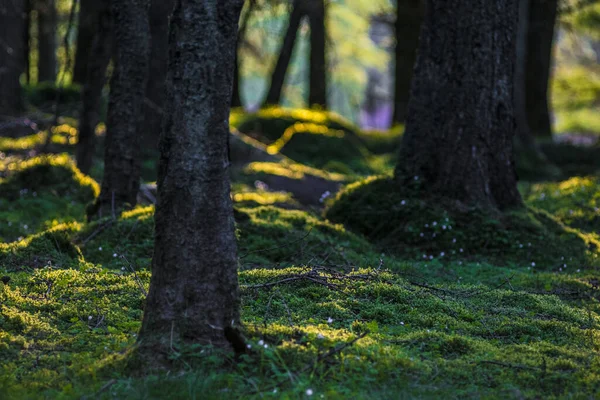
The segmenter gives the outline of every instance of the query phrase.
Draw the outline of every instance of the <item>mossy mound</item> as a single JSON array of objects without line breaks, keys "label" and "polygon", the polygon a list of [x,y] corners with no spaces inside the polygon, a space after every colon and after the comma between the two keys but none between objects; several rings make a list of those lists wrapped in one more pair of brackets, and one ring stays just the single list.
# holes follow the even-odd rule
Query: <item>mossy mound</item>
[{"label": "mossy mound", "polygon": [[575,177],[561,182],[540,183],[529,186],[523,190],[525,199],[530,206],[545,210],[567,225],[591,234],[600,235],[600,177]]},{"label": "mossy mound", "polygon": [[[20,154],[34,152],[46,143],[48,131],[46,130],[30,135],[17,138],[4,137],[0,137],[0,152],[10,154]],[[56,127],[52,128],[50,143],[53,152],[64,151],[68,151],[76,144],[77,136],[77,131],[72,124],[63,124]]]},{"label": "mossy mound", "polygon": [[94,180],[79,171],[70,157],[66,154],[58,155],[44,155],[25,160],[2,164],[1,175],[6,177],[0,180],[0,197],[12,200],[17,199],[24,193],[30,192],[40,194],[44,192],[49,192],[59,196],[68,197],[73,200],[85,203],[94,199],[99,193],[99,186]]},{"label": "mossy mound", "polygon": [[447,200],[435,198],[421,198],[415,190],[402,188],[390,178],[382,177],[369,179],[350,185],[338,195],[326,211],[327,218],[367,237],[389,252],[421,259],[458,259],[468,261],[483,261],[498,265],[515,264],[540,270],[557,268],[566,263],[573,263],[585,269],[597,265],[600,243],[596,238],[567,227],[546,212],[530,208],[498,215],[489,215],[477,210],[461,210]]},{"label": "mossy mound", "polygon": [[351,135],[356,135],[357,129],[348,121],[337,114],[326,111],[306,109],[289,109],[275,107],[258,110],[256,113],[247,113],[233,118],[234,126],[240,131],[268,144],[270,144],[282,137],[287,129],[297,123],[306,123],[310,124],[323,125],[332,130],[340,130]]},{"label": "mossy mound", "polygon": [[75,223],[58,225],[44,232],[27,237],[17,242],[9,243],[0,243],[0,267],[9,271],[37,269],[48,266],[55,268],[66,268],[71,267],[84,259],[80,250],[71,240],[71,236],[81,228],[79,224]]},{"label": "mossy mound", "polygon": [[550,162],[559,167],[563,172],[567,176],[583,175],[583,176],[597,173],[600,169],[600,146],[591,147],[579,146],[567,143],[541,142],[540,147]]}]

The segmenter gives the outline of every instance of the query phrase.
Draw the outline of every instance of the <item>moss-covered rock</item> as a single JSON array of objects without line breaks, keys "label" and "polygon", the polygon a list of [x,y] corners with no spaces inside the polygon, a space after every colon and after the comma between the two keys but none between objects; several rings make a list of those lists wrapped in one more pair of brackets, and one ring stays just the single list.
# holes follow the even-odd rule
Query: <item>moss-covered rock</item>
[{"label": "moss-covered rock", "polygon": [[343,224],[349,229],[364,235],[389,252],[424,259],[459,259],[485,261],[495,264],[515,263],[541,269],[557,268],[564,263],[572,262],[586,269],[597,263],[600,243],[593,235],[584,234],[566,226],[546,212],[530,208],[508,212],[504,214],[487,214],[477,210],[466,210],[445,199],[419,197],[418,191],[399,187],[398,183],[387,177],[373,178],[350,185],[338,195],[326,211],[327,218],[334,222]]}]

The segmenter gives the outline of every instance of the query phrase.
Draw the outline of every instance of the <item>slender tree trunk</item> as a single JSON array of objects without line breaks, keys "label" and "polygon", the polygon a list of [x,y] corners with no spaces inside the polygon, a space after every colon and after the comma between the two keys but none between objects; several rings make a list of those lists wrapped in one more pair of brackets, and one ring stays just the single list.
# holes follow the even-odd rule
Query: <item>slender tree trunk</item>
[{"label": "slender tree trunk", "polygon": [[122,210],[136,205],[140,182],[139,135],[138,128],[142,112],[145,91],[149,70],[148,65],[150,45],[150,33],[148,17],[150,0],[112,0],[111,8],[114,18],[115,43],[114,48],[114,69],[110,84],[110,93],[107,120],[107,133],[105,145],[104,174],[100,194],[96,202],[96,206],[92,213],[96,212],[98,216],[115,215]]},{"label": "slender tree trunk", "polygon": [[90,58],[85,63],[86,79],[85,77],[82,93],[82,109],[79,122],[78,142],[76,148],[77,167],[84,173],[89,173],[92,166],[96,143],[95,130],[100,120],[100,112],[102,97],[102,92],[106,82],[106,72],[112,55],[113,41],[113,19],[108,1],[104,1],[95,16],[97,20],[89,22],[97,27],[89,49],[85,49],[85,54]]},{"label": "slender tree trunk", "polygon": [[552,130],[549,107],[549,87],[552,59],[552,50],[558,5],[558,0],[531,0],[529,11],[528,48],[527,56],[526,77],[527,107],[528,120],[531,131],[536,137],[552,137]]},{"label": "slender tree trunk", "polygon": [[174,0],[152,0],[150,11],[150,29],[151,37],[150,60],[149,66],[150,70],[149,75],[144,102],[144,109],[143,113],[144,117],[141,121],[140,131],[144,138],[146,147],[157,150],[164,113],[164,105],[166,94],[165,81],[166,81],[168,58],[168,39],[169,19],[173,9]]},{"label": "slender tree trunk", "polygon": [[240,47],[243,43],[246,33],[249,19],[257,3],[257,0],[249,0],[247,9],[241,21],[238,33],[238,38],[236,54],[236,58],[234,66],[232,97],[231,107],[240,107],[243,105],[241,99],[241,89],[240,85],[241,79],[241,61],[239,57]]},{"label": "slender tree trunk", "polygon": [[57,64],[56,52],[57,44],[56,36],[57,26],[57,12],[54,0],[36,0],[36,5],[38,28],[38,82],[56,82]]},{"label": "slender tree trunk", "polygon": [[177,0],[171,26],[167,111],[165,125],[161,139],[161,155],[159,163],[158,196],[155,218],[155,247],[152,268],[152,277],[139,340],[141,354],[151,365],[165,361],[172,347],[185,343],[209,344],[223,348],[231,348],[231,332],[239,323],[239,299],[236,246],[228,170],[229,166],[227,150],[229,131],[228,123],[235,57],[238,20],[243,0]]},{"label": "slender tree trunk", "polygon": [[326,68],[326,56],[325,7],[324,0],[309,0],[308,18],[310,25],[310,58],[309,95],[308,102],[309,106],[316,105],[325,109],[327,108],[327,91]]},{"label": "slender tree trunk", "polygon": [[412,78],[419,40],[419,35],[425,6],[422,0],[397,0],[395,31],[396,44],[395,49],[395,71],[393,123],[404,123],[406,118]]},{"label": "slender tree trunk", "polygon": [[25,10],[24,33],[23,31],[24,39],[23,53],[24,61],[25,83],[30,85],[31,81],[30,60],[30,56],[31,20],[31,0],[25,0]]},{"label": "slender tree trunk", "polygon": [[4,1],[2,6],[0,6],[0,115],[14,115],[19,113],[23,109],[22,91],[20,83],[20,77],[24,70],[25,63],[24,50],[25,45],[24,40],[25,25],[26,15],[25,2],[21,0],[19,1]]},{"label": "slender tree trunk", "polygon": [[518,0],[499,0],[492,3],[484,0],[429,0],[425,15],[414,73],[406,126],[395,176],[400,184],[417,181],[423,190],[458,201],[464,204],[492,210],[500,210],[523,205],[518,189],[511,144],[515,133],[513,102],[513,63],[515,58],[518,15]]},{"label": "slender tree trunk", "polygon": [[291,11],[288,26],[276,64],[272,74],[270,86],[265,101],[265,105],[276,105],[280,103],[282,91],[286,73],[291,59],[298,31],[304,13],[303,0],[294,0]]},{"label": "slender tree trunk", "polygon": [[99,28],[98,24],[99,16],[109,4],[110,0],[80,0],[80,4],[78,22],[77,41],[76,45],[75,60],[73,70],[73,83],[84,84],[87,77],[88,64],[91,59],[89,54],[93,54],[90,49],[92,48],[94,39]]}]

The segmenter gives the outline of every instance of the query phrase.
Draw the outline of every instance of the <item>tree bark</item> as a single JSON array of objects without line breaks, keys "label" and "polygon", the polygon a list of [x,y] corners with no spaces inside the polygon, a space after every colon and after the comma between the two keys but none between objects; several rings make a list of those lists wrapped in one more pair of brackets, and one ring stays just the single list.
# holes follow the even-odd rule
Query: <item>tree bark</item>
[{"label": "tree bark", "polygon": [[170,49],[166,122],[161,138],[158,183],[158,200],[155,216],[155,247],[152,265],[152,277],[139,340],[141,356],[152,365],[164,361],[173,347],[185,343],[209,344],[226,349],[232,346],[226,337],[239,323],[239,293],[237,275],[237,261],[233,214],[228,173],[229,166],[227,147],[229,132],[228,124],[235,57],[238,20],[243,0],[177,0],[170,28]]},{"label": "tree bark", "polygon": [[324,0],[310,0],[307,11],[310,27],[310,59],[309,94],[308,103],[310,107],[315,105],[325,109],[327,108],[326,52],[326,48],[325,7]]},{"label": "tree bark", "polygon": [[294,0],[287,29],[277,61],[271,77],[271,83],[265,101],[265,105],[276,105],[280,103],[282,91],[286,73],[291,59],[298,31],[304,12],[302,0]]},{"label": "tree bark", "polygon": [[78,168],[85,173],[89,173],[92,166],[96,144],[95,131],[100,119],[100,112],[103,88],[106,82],[106,71],[112,56],[113,40],[113,24],[109,1],[103,1],[100,8],[93,14],[96,20],[88,22],[94,25],[96,29],[90,48],[85,50],[84,54],[90,58],[84,63],[86,76],[84,82],[82,93],[82,110],[80,114],[78,138],[76,149],[76,159]]},{"label": "tree bark", "polygon": [[25,1],[5,1],[0,8],[0,115],[4,115],[9,116],[18,114],[23,108],[22,91],[20,83],[20,77],[24,70],[25,63],[24,50],[25,45],[24,38],[26,14]]},{"label": "tree bark", "polygon": [[25,4],[25,16],[23,33],[24,37],[23,48],[24,66],[25,78],[25,83],[29,85],[31,82],[30,59],[30,48],[31,28],[32,6],[31,4],[32,0],[24,0]]},{"label": "tree bark", "polygon": [[54,83],[56,81],[57,67],[56,49],[57,47],[56,33],[57,29],[57,12],[54,0],[36,0],[36,5],[38,28],[38,82],[50,82]]},{"label": "tree bark", "polygon": [[140,183],[139,136],[138,132],[148,74],[148,64],[150,45],[150,33],[148,17],[150,0],[111,0],[111,8],[114,18],[115,43],[114,48],[114,69],[110,84],[110,93],[107,118],[107,132],[105,145],[104,172],[100,195],[96,201],[96,207],[91,211],[99,216],[115,215],[122,210],[135,206]]},{"label": "tree bark", "polygon": [[552,50],[558,5],[558,0],[531,0],[529,11],[528,47],[526,73],[527,112],[530,129],[535,136],[548,138],[552,136],[552,130],[549,107],[549,87],[552,59]]},{"label": "tree bark", "polygon": [[88,64],[91,61],[90,54],[94,54],[91,49],[94,43],[94,39],[99,28],[98,23],[100,19],[99,16],[108,5],[110,0],[80,0],[80,6],[79,10],[77,40],[73,73],[73,82],[79,84],[84,84],[87,78]]},{"label": "tree bark", "polygon": [[143,113],[144,117],[141,121],[140,131],[143,135],[146,147],[153,149],[157,149],[164,115],[164,104],[166,95],[165,90],[165,84],[167,72],[168,56],[168,39],[169,19],[173,9],[174,0],[152,0],[150,11],[150,31],[151,37],[150,60],[149,66],[150,70],[149,75],[152,78],[147,82]]},{"label": "tree bark", "polygon": [[458,201],[462,204],[496,211],[521,206],[522,202],[517,186],[517,178],[514,165],[512,143],[515,132],[513,101],[513,64],[516,54],[516,34],[518,18],[518,0],[499,0],[492,3],[482,0],[471,1],[459,0],[430,0],[425,14],[414,73],[406,125],[395,175],[400,184],[417,181],[420,188],[433,194]]},{"label": "tree bark", "polygon": [[424,8],[423,0],[398,0],[396,12],[395,35],[396,42],[395,51],[395,70],[393,123],[405,123],[409,99],[414,66],[416,58],[419,39],[420,30],[423,18]]}]

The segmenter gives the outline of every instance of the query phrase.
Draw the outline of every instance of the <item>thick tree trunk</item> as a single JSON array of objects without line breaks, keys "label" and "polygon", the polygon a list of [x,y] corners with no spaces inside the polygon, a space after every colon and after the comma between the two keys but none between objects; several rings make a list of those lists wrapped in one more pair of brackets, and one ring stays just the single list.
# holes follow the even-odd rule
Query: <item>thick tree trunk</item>
[{"label": "thick tree trunk", "polygon": [[93,42],[99,28],[98,24],[99,16],[108,5],[110,0],[80,0],[76,49],[74,66],[73,71],[73,83],[84,84],[87,77],[88,64],[91,60],[90,55],[94,53],[91,50]]},{"label": "thick tree trunk", "polygon": [[111,8],[114,18],[114,30],[115,34],[114,69],[112,77],[107,118],[107,133],[105,145],[104,174],[100,194],[96,202],[95,212],[100,216],[115,215],[123,209],[135,206],[140,182],[139,135],[138,128],[140,121],[149,69],[148,65],[150,45],[150,32],[148,18],[150,0],[112,0]]},{"label": "thick tree trunk", "polygon": [[404,123],[406,118],[412,78],[414,66],[416,58],[419,39],[419,35],[425,6],[422,0],[398,0],[396,13],[395,34],[396,43],[395,50],[395,67],[394,102],[393,123]]},{"label": "thick tree trunk", "polygon": [[324,0],[310,0],[308,6],[307,12],[310,26],[310,53],[309,94],[308,101],[309,107],[314,105],[327,109],[326,55],[325,8]]},{"label": "thick tree trunk", "polygon": [[271,77],[271,83],[265,101],[265,105],[276,105],[280,103],[282,91],[286,73],[291,59],[298,31],[304,13],[303,0],[294,0],[287,29],[277,61]]},{"label": "thick tree trunk", "polygon": [[164,360],[173,347],[185,343],[210,344],[217,347],[228,348],[232,346],[227,338],[239,323],[239,296],[237,274],[237,261],[233,214],[228,173],[229,166],[227,148],[229,129],[228,123],[235,57],[238,20],[243,0],[177,0],[171,24],[167,112],[164,130],[161,137],[158,185],[158,200],[155,217],[155,248],[152,266],[152,277],[140,337],[140,354],[150,363]]},{"label": "thick tree trunk", "polygon": [[548,92],[552,60],[552,50],[558,5],[558,0],[530,0],[529,17],[528,44],[526,75],[527,110],[529,126],[534,136],[547,138],[552,136],[552,130],[549,107],[549,92]]},{"label": "thick tree trunk", "polygon": [[466,205],[495,210],[501,210],[522,205],[514,166],[512,146],[515,130],[513,103],[513,63],[515,58],[518,11],[518,0],[499,0],[492,3],[482,0],[471,1],[459,0],[429,0],[425,15],[414,74],[406,124],[396,176],[400,184],[417,180],[423,190],[458,201]]},{"label": "thick tree trunk", "polygon": [[22,99],[22,91],[20,83],[20,75],[23,73],[25,64],[24,49],[25,45],[24,40],[26,13],[25,2],[21,0],[19,1],[4,1],[0,7],[0,115],[10,116],[17,114],[21,111],[23,106]]},{"label": "thick tree trunk", "polygon": [[113,21],[109,1],[104,1],[101,8],[94,13],[96,20],[89,22],[97,28],[89,49],[85,49],[85,54],[90,58],[85,63],[86,76],[83,87],[82,96],[82,109],[79,122],[78,142],[76,148],[77,167],[84,173],[89,173],[93,162],[96,141],[95,130],[100,120],[100,112],[103,88],[106,82],[106,72],[112,55],[113,39]]},{"label": "thick tree trunk", "polygon": [[36,0],[36,5],[38,28],[38,82],[50,82],[54,83],[56,79],[57,67],[56,49],[57,47],[56,35],[57,25],[57,12],[54,0]]},{"label": "thick tree trunk", "polygon": [[167,72],[168,56],[168,39],[169,19],[173,9],[174,0],[152,0],[150,11],[150,24],[151,42],[149,72],[150,79],[148,80],[144,102],[144,116],[141,122],[140,132],[143,136],[146,147],[153,149],[157,149],[164,113],[164,105],[166,94],[165,84]]}]

